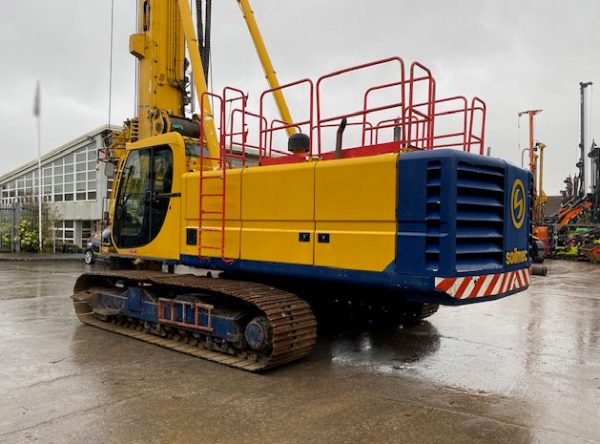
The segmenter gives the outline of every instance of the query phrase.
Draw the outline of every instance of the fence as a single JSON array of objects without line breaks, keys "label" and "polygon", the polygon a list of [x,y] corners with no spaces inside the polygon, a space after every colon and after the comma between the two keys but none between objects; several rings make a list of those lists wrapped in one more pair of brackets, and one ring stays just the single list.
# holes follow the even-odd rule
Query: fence
[{"label": "fence", "polygon": [[24,239],[22,235],[25,232],[35,234],[35,239],[34,246],[37,246],[37,238],[38,224],[38,209],[27,207],[20,203],[14,203],[7,205],[0,205],[0,252],[13,252],[20,253],[24,246],[25,241],[27,246],[31,247],[31,240]]}]

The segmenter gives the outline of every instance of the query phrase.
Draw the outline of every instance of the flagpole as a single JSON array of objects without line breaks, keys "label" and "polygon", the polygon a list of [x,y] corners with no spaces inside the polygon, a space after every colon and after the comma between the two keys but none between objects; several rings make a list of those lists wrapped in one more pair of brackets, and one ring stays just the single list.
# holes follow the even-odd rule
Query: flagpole
[{"label": "flagpole", "polygon": [[39,253],[42,253],[43,240],[42,239],[42,186],[41,151],[41,124],[40,89],[40,84],[38,80],[37,88],[36,101],[37,131],[38,153],[38,241]]}]

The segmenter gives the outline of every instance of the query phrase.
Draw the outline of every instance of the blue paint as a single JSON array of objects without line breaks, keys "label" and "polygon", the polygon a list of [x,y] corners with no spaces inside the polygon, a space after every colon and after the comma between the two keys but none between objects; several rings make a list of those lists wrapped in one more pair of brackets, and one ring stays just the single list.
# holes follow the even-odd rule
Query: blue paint
[{"label": "blue paint", "polygon": [[[238,335],[240,334],[238,321],[243,318],[244,315],[242,311],[231,310],[227,312],[221,312],[217,310],[212,313],[209,321],[209,316],[207,310],[200,310],[199,321],[200,326],[205,328],[212,327],[210,335],[216,337],[226,339],[232,341],[236,341]],[[194,309],[190,305],[185,305],[185,317],[182,304],[175,304],[175,321],[179,322],[194,323]],[[198,294],[186,294],[175,298],[176,301],[196,302],[202,296]],[[171,319],[171,309],[167,305],[164,309],[164,318]]]},{"label": "blue paint", "polygon": [[510,200],[511,189],[515,180],[520,179],[525,184],[531,183],[531,176],[529,172],[501,160],[452,150],[439,150],[432,153],[423,152],[404,154],[399,160],[398,203],[398,231],[396,264],[397,270],[428,276],[454,277],[505,272],[527,267],[531,263],[505,266],[505,254],[512,249],[527,250],[529,246],[530,224],[530,200],[527,199],[527,216],[522,229],[515,228],[512,222]]},{"label": "blue paint", "polygon": [[306,265],[240,260],[229,263],[217,259],[183,255],[180,262],[189,266],[269,276],[287,277],[305,280],[362,285],[395,290],[418,300],[432,299],[437,302],[456,304],[456,300],[434,290],[435,277],[456,277],[507,272],[528,267],[532,262],[507,266],[505,262],[506,252],[513,250],[528,250],[531,233],[530,218],[530,199],[526,199],[526,216],[521,230],[513,225],[511,213],[511,191],[515,180],[521,180],[526,188],[531,185],[531,175],[528,171],[498,159],[448,149],[404,154],[400,156],[398,163],[398,186],[396,259],[381,272],[371,272]]},{"label": "blue paint", "polygon": [[[144,321],[154,325],[159,323],[158,303],[140,288],[136,287],[129,287],[120,295],[102,294],[97,308],[112,310],[111,314],[119,314]],[[241,334],[239,321],[243,319],[244,313],[239,310],[230,310],[224,311],[216,310],[211,314],[210,323],[212,331],[202,333],[218,338],[225,339],[232,342],[237,342]],[[193,325],[194,315],[192,306],[185,306],[185,314],[182,305],[175,305],[175,320],[179,322],[186,322]],[[200,311],[200,326],[209,327],[209,317],[207,311]],[[188,294],[179,296],[175,299],[193,302],[198,300],[199,295]],[[171,319],[171,310],[170,306],[164,306],[164,318]]]},{"label": "blue paint", "polygon": [[253,350],[258,350],[264,346],[267,341],[266,335],[264,329],[259,324],[255,322],[250,322],[245,331],[245,337],[248,344]]}]

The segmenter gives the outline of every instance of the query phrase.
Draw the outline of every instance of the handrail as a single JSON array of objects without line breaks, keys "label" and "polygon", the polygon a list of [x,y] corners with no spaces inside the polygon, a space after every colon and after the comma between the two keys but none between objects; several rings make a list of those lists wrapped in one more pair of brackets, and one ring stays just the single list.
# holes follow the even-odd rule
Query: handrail
[{"label": "handrail", "polygon": [[[469,141],[471,144],[471,139],[473,136],[473,124],[475,111],[480,110],[482,113],[481,128],[480,137],[479,135],[478,140],[480,147],[480,155],[484,155],[485,145],[485,130],[487,109],[484,101],[477,97],[474,97],[471,102],[471,112],[469,126]],[[476,107],[477,102],[481,107]]]},{"label": "handrail", "polygon": [[[428,143],[430,146],[433,141],[434,129],[434,119],[435,107],[433,103],[435,101],[436,89],[436,82],[429,68],[417,61],[412,61],[410,68],[410,77],[411,92],[409,95],[408,116],[408,120],[411,121],[414,110],[414,106],[413,102],[414,98],[414,85],[417,81],[428,80],[428,88],[427,95],[428,99],[426,102],[428,106],[427,112],[429,123],[427,126]],[[412,139],[412,126],[409,124],[407,137],[409,144]],[[415,72],[417,68],[426,74],[422,77],[415,77]]]},{"label": "handrail", "polygon": [[[322,150],[322,143],[321,124],[333,120],[337,120],[330,117],[326,119],[322,119],[321,114],[321,85],[326,80],[352,72],[357,71],[376,66],[380,66],[385,64],[398,63],[399,65],[400,82],[405,82],[405,76],[404,61],[399,57],[390,57],[358,65],[343,69],[321,76],[317,81],[316,86],[317,138],[317,144],[318,154],[320,157]],[[363,115],[363,139],[362,141],[364,146],[364,142],[366,127],[366,121],[367,110],[364,109],[356,113],[339,116],[338,119],[353,117]],[[401,88],[402,92],[400,99],[400,103],[405,103],[405,97],[404,88]]]},{"label": "handrail", "polygon": [[[319,77],[315,83],[309,79],[303,79],[263,91],[259,98],[259,110],[256,114],[247,110],[248,98],[241,89],[225,87],[221,97],[208,93],[202,97],[218,98],[221,105],[220,145],[224,151],[232,151],[236,146],[241,150],[242,164],[245,164],[246,148],[257,149],[260,161],[273,157],[291,157],[281,162],[297,162],[300,157],[291,155],[285,148],[274,146],[279,143],[274,134],[282,131],[291,132],[306,132],[309,136],[309,149],[306,158],[321,158],[324,152],[324,129],[338,126],[341,120],[346,119],[348,125],[359,129],[360,134],[352,133],[359,138],[360,146],[353,148],[353,155],[369,155],[370,146],[383,145],[372,152],[387,152],[404,148],[410,150],[429,150],[441,148],[453,148],[485,154],[486,104],[476,96],[470,100],[461,95],[440,98],[436,97],[436,81],[430,69],[418,62],[412,62],[406,74],[404,61],[399,57],[390,57],[335,71]],[[328,113],[324,105],[325,83],[339,76],[385,65],[393,66],[392,74],[397,78],[379,84],[369,85],[359,93],[362,103],[345,113]],[[307,107],[302,120],[291,122],[267,116],[266,97],[298,86],[308,93],[307,101],[301,105]],[[394,133],[395,144],[386,136],[382,137],[383,129],[398,128]],[[232,105],[226,119],[227,103],[240,102],[239,108]],[[249,119],[253,119],[251,129],[247,128]],[[355,151],[362,147],[364,152]]]},{"label": "handrail", "polygon": [[[299,126],[308,125],[309,133],[313,127],[314,103],[314,85],[311,79],[306,78],[297,81],[288,83],[280,86],[263,91],[260,97],[259,113],[260,117],[264,116],[264,99],[266,95],[275,93],[300,85],[306,84],[309,88],[309,116],[308,120],[300,121],[284,122],[285,125],[274,129],[272,128],[263,128],[263,120],[261,119],[259,123],[259,137],[261,148],[259,154],[260,160],[271,156],[271,151],[272,147],[270,147],[268,156],[266,152],[268,134],[271,134],[275,131],[286,129],[290,129]],[[312,156],[312,139],[309,142],[309,155]]]}]

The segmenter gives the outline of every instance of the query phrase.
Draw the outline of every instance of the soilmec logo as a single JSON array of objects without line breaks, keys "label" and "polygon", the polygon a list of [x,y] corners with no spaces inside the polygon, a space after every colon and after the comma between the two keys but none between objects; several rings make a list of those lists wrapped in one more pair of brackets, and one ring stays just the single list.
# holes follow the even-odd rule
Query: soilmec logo
[{"label": "soilmec logo", "polygon": [[512,188],[511,199],[511,215],[513,224],[515,228],[520,229],[523,225],[525,218],[525,189],[523,183],[520,179],[516,179],[514,183]]},{"label": "soilmec logo", "polygon": [[528,258],[527,257],[527,251],[525,250],[517,250],[515,247],[514,250],[506,253],[506,265],[513,265],[527,262]]}]

